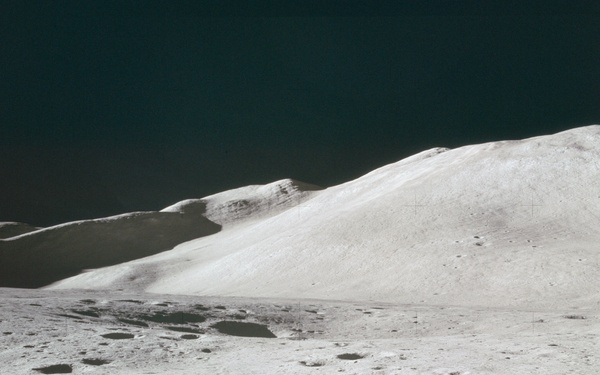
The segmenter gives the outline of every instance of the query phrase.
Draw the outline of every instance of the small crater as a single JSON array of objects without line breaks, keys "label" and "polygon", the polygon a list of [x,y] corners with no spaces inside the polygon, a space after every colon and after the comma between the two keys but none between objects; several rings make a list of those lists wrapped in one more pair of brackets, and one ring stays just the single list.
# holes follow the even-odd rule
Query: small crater
[{"label": "small crater", "polygon": [[91,305],[92,304],[96,304],[96,301],[92,299],[84,299],[79,301],[80,303],[85,304]]},{"label": "small crater", "polygon": [[227,308],[225,306],[219,305],[214,307],[216,309],[222,310],[226,310]]},{"label": "small crater", "polygon": [[321,367],[325,365],[325,362],[321,361],[299,361],[299,363],[307,367]]},{"label": "small crater", "polygon": [[202,311],[206,311],[210,310],[210,307],[207,307],[200,304],[198,304],[194,306],[194,309]]},{"label": "small crater", "polygon": [[305,310],[306,312],[316,314],[319,312],[315,310]]},{"label": "small crater", "polygon": [[92,358],[88,359],[83,359],[82,362],[87,365],[98,366],[99,366],[111,363],[111,361],[102,359],[95,358]]},{"label": "small crater", "polygon": [[191,340],[198,339],[199,337],[198,335],[190,334],[185,334],[181,336],[182,339]]},{"label": "small crater", "polygon": [[185,327],[181,327],[167,326],[168,327],[163,327],[165,328],[172,331],[188,333],[200,334],[204,333],[202,330],[198,329]]},{"label": "small crater", "polygon": [[356,353],[345,353],[337,356],[338,359],[347,360],[356,360],[364,358],[366,356]]},{"label": "small crater", "polygon": [[118,318],[118,322],[119,321],[126,324],[138,326],[143,327],[148,327],[148,324],[144,322],[130,319],[122,318]]},{"label": "small crater", "polygon": [[57,374],[68,373],[72,373],[72,366],[68,364],[58,364],[40,368],[35,368],[32,370],[40,372],[44,374]]},{"label": "small crater", "polygon": [[213,352],[209,349],[206,348],[201,350],[203,353],[209,353]]},{"label": "small crater", "polygon": [[271,332],[266,325],[251,323],[232,321],[221,321],[217,323],[210,326],[216,329],[221,333],[234,336],[247,337],[274,338],[277,336]]},{"label": "small crater", "polygon": [[125,333],[108,333],[110,334],[106,334],[100,335],[103,337],[109,339],[117,340],[126,339],[130,339],[134,338],[134,335],[133,334]]},{"label": "small crater", "polygon": [[203,322],[207,319],[202,315],[184,312],[175,312],[171,313],[156,313],[153,315],[143,315],[138,317],[138,318],[158,323],[184,324],[189,323],[199,323]]}]

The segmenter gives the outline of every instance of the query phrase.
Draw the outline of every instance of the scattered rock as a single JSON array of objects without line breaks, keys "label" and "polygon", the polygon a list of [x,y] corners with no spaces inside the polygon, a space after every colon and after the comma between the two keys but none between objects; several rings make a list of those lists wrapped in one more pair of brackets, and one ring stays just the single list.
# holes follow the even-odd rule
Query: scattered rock
[{"label": "scattered rock", "polygon": [[567,319],[584,320],[587,318],[585,316],[581,315],[567,315],[563,317]]},{"label": "scattered rock", "polygon": [[322,361],[300,361],[299,363],[307,367],[321,367],[325,365],[326,364]]}]

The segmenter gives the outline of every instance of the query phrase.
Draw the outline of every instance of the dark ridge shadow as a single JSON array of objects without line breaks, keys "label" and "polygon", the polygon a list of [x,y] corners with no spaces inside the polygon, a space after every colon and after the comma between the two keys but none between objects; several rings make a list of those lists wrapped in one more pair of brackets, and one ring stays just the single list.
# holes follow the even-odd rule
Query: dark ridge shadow
[{"label": "dark ridge shadow", "polygon": [[222,227],[200,215],[185,214],[177,212],[140,212],[107,218],[69,223],[31,232],[21,236],[7,239],[0,239],[0,287],[38,288],[80,273],[87,269],[99,268],[114,265],[152,255],[171,249],[177,245],[187,241],[219,232]]}]

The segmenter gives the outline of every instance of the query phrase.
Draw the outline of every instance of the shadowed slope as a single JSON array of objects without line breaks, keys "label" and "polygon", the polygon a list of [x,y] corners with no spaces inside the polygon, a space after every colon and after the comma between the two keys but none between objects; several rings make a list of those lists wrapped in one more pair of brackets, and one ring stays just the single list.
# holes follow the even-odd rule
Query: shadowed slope
[{"label": "shadowed slope", "polygon": [[185,215],[174,213],[140,212],[101,219],[81,221],[56,226],[0,241],[0,285],[12,287],[40,287],[81,272],[85,269],[117,264],[151,255],[170,249],[183,242],[218,232],[221,227],[201,216]]}]

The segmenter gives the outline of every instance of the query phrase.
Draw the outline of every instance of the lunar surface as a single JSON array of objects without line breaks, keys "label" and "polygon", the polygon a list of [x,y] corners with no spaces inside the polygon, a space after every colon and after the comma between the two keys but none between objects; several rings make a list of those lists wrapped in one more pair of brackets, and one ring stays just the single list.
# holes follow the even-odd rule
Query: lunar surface
[{"label": "lunar surface", "polygon": [[292,179],[245,187],[178,203],[157,212],[140,212],[43,228],[17,223],[0,223],[0,367],[2,374],[76,373],[111,374],[334,374],[600,374],[600,126],[594,125],[524,140],[494,142],[451,149],[435,148],[383,167],[348,183],[324,189]]}]

